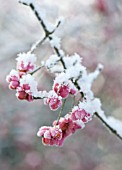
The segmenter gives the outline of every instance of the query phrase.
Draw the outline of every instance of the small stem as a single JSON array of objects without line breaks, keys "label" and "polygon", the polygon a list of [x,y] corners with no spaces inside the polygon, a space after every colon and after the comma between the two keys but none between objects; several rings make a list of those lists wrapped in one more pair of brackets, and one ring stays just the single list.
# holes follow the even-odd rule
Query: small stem
[{"label": "small stem", "polygon": [[43,98],[39,97],[34,97],[32,98],[36,100],[39,99],[45,99],[47,97],[41,97]]},{"label": "small stem", "polygon": [[42,65],[40,66],[32,72],[30,74],[32,75],[42,68],[43,67],[45,66]]},{"label": "small stem", "polygon": [[44,36],[45,37],[41,40],[39,40],[34,44],[33,44],[30,51],[29,50],[30,53],[34,52],[34,51],[39,45],[43,44],[43,43],[46,39],[48,37]]},{"label": "small stem", "polygon": [[108,122],[104,121],[104,120],[96,111],[95,113],[96,117],[103,122],[103,123],[107,128],[110,132],[111,132],[121,140],[122,140],[122,137],[117,133],[118,132],[106,123]]},{"label": "small stem", "polygon": [[58,116],[57,120],[57,124],[58,124],[60,117],[64,108],[66,101],[66,99],[64,99],[63,103]]}]

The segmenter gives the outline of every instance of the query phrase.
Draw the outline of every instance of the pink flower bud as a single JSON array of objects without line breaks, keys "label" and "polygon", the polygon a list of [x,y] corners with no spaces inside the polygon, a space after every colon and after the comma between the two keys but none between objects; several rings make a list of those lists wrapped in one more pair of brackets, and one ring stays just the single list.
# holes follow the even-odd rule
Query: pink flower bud
[{"label": "pink flower bud", "polygon": [[54,86],[54,90],[57,94],[57,95],[62,97],[63,98],[67,98],[69,94],[69,89],[68,85],[59,85],[57,82]]},{"label": "pink flower bud", "polygon": [[78,122],[71,119],[71,115],[67,114],[64,118],[60,118],[58,122],[56,120],[53,122],[53,126],[54,126],[58,125],[59,127],[62,131],[62,138],[59,143],[59,145],[60,147],[63,143],[66,137],[67,137],[73,134],[73,132],[74,134],[76,130],[83,128],[83,126],[80,126],[82,125],[78,123]]},{"label": "pink flower bud", "polygon": [[9,87],[11,89],[17,89],[15,88],[19,87],[20,82],[19,81],[19,76],[17,71],[13,70],[12,70],[8,76],[7,75],[6,80],[9,84],[10,82]]},{"label": "pink flower bud", "polygon": [[70,94],[75,95],[76,94],[76,90],[75,89],[71,89],[70,92]]},{"label": "pink flower bud", "polygon": [[61,108],[62,103],[63,102],[59,99],[55,97],[51,97],[53,98],[48,98],[44,100],[44,104],[49,104],[50,109],[54,111],[55,110],[57,110],[60,106]]},{"label": "pink flower bud", "polygon": [[91,114],[87,113],[84,109],[79,109],[75,110],[75,111],[71,113],[71,118],[74,120],[81,120],[85,123],[87,123],[90,119],[91,121]]},{"label": "pink flower bud", "polygon": [[37,135],[37,136],[42,137],[42,141],[44,145],[52,145],[50,146],[55,145],[60,146],[60,142],[62,138],[62,130],[58,127],[60,126],[49,127],[43,126],[45,127],[41,127],[38,132]]},{"label": "pink flower bud", "polygon": [[33,96],[28,94],[26,98],[27,101],[29,102],[33,101]]},{"label": "pink flower bud", "polygon": [[21,72],[26,72],[33,71],[35,67],[35,66],[30,63],[30,61],[26,66],[23,61],[17,65],[17,69]]},{"label": "pink flower bud", "polygon": [[9,85],[10,90],[11,89],[15,89],[19,86],[19,82],[17,81],[11,81]]},{"label": "pink flower bud", "polygon": [[25,100],[27,97],[27,93],[24,91],[17,91],[17,94],[16,95],[19,100]]},{"label": "pink flower bud", "polygon": [[19,75],[21,79],[22,77],[22,76],[26,74],[25,72],[19,71]]},{"label": "pink flower bud", "polygon": [[35,61],[36,63],[36,58],[35,54],[32,54],[28,52],[29,53],[22,53],[18,54],[18,57],[16,58],[17,62],[17,70],[19,70],[19,72],[25,72],[25,73],[34,71],[35,67],[36,69]]}]

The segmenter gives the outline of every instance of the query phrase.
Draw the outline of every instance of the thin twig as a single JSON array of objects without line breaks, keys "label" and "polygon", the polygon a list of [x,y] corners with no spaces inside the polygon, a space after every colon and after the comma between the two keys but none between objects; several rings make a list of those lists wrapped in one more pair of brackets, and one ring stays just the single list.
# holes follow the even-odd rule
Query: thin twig
[{"label": "thin twig", "polygon": [[66,101],[66,99],[64,99],[63,103],[58,116],[57,120],[57,124],[58,124],[60,117],[64,108]]},{"label": "thin twig", "polygon": [[107,129],[120,139],[122,140],[122,138],[117,132],[117,131],[110,126],[109,127],[109,123],[108,125],[106,121],[104,121],[104,120],[96,111],[95,113],[96,117],[100,120],[101,120],[104,125],[105,125]]},{"label": "thin twig", "polygon": [[30,51],[29,50],[30,53],[34,52],[34,51],[38,46],[42,45],[44,41],[45,41],[47,37],[45,35],[44,38],[42,40],[38,40],[35,44],[33,44]]},{"label": "thin twig", "polygon": [[40,66],[32,72],[30,74],[32,75],[42,68],[43,67],[45,66],[42,65]]}]

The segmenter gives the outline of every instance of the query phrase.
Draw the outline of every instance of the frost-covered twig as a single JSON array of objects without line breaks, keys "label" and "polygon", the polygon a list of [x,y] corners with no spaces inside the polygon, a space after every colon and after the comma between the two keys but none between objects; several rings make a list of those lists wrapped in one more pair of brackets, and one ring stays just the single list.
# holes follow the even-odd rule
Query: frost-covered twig
[{"label": "frost-covered twig", "polygon": [[[48,38],[49,38],[50,41],[54,40],[53,39],[52,33],[54,33],[54,32],[58,26],[59,26],[61,22],[59,21],[56,27],[53,31],[50,32],[47,27],[44,20],[43,19],[42,17],[41,19],[41,13],[40,15],[37,9],[36,9],[37,7],[34,1],[29,1],[31,2],[27,1],[19,1],[19,2],[24,4],[25,5],[31,6],[30,7],[35,14],[35,15],[40,23],[45,33],[45,39]],[[65,70],[67,68],[63,59],[62,53],[60,52],[62,52],[54,43],[54,46],[53,47],[57,55],[58,57],[59,55],[60,61],[62,64]],[[80,89],[80,87],[77,81],[78,79],[73,82],[72,78],[71,80],[75,85],[76,86],[79,91]],[[83,96],[83,93],[80,94]]]},{"label": "frost-covered twig", "polygon": [[96,112],[95,113],[95,114],[103,124],[107,127],[110,132],[111,132],[120,139],[122,140],[122,122],[118,120],[114,119],[116,118],[110,117],[107,118],[103,112],[100,114]]},{"label": "frost-covered twig", "polygon": [[[115,132],[114,129],[110,126],[110,122],[103,118],[101,113],[103,112],[101,108],[101,104],[100,100],[94,97],[92,90],[92,86],[93,82],[98,76],[103,68],[103,67],[100,63],[93,73],[87,73],[86,68],[82,64],[82,58],[77,54],[70,56],[66,55],[62,49],[61,50],[60,39],[54,35],[55,30],[60,26],[61,20],[58,21],[56,25],[53,29],[47,21],[44,13],[40,9],[34,0],[20,0],[21,3],[30,7],[36,16],[44,31],[45,35],[43,39],[38,41],[32,46],[31,50],[26,53],[22,53],[18,54],[16,70],[12,70],[8,76],[7,75],[7,80],[9,84],[10,89],[16,90],[16,95],[18,99],[23,100],[32,101],[35,99],[44,99],[44,104],[49,105],[50,109],[54,111],[58,109],[61,105],[62,107],[59,113],[58,119],[54,121],[52,127],[41,127],[37,135],[42,138],[43,143],[46,145],[56,145],[61,146],[65,138],[70,135],[74,133],[76,130],[84,128],[86,123],[93,119],[92,118],[94,114],[113,132]],[[48,71],[55,73],[56,71],[54,83],[51,90],[49,92],[43,91],[38,91],[37,84],[34,78],[33,74],[43,67],[46,67]],[[31,53],[36,49],[38,45],[42,44],[47,38],[50,44],[54,50],[55,54],[51,55],[46,61],[42,61],[41,67],[36,65],[36,55]],[[71,110],[64,117],[60,117],[67,97],[71,94],[74,98],[80,93],[82,98],[79,99],[79,102],[75,107],[74,103]],[[118,136],[119,138],[118,133],[114,133]]]},{"label": "frost-covered twig", "polygon": [[57,125],[60,118],[65,105],[66,101],[66,99],[64,99],[63,103],[58,116],[57,121]]},{"label": "frost-covered twig", "polygon": [[43,43],[46,39],[48,37],[44,36],[45,37],[41,40],[38,40],[37,42],[33,44],[30,51],[28,52],[33,53],[36,48],[40,45],[43,44]]},{"label": "frost-covered twig", "polygon": [[[52,40],[52,36],[51,35],[54,31],[53,32],[49,32],[47,27],[46,27],[45,23],[41,17],[39,16],[38,12],[35,7],[33,3],[29,4],[29,5],[34,12],[37,18],[40,22],[42,26],[45,33],[46,37],[48,37],[50,41]],[[122,137],[118,134],[116,130],[115,130],[109,125],[107,121],[104,120],[101,116],[102,115],[100,115],[96,112],[95,114],[98,118],[101,122],[102,121],[109,130],[122,140]],[[63,59],[63,55],[62,57],[60,51],[55,45],[53,47],[56,53],[60,58],[60,60],[64,68],[65,70],[66,68],[66,67],[65,63]],[[102,69],[102,66],[100,65],[99,64],[98,68],[97,68],[95,73],[93,73],[94,75],[94,79],[92,74],[92,76],[91,75],[90,73],[89,78],[92,77],[92,79],[90,80],[92,81],[94,80]],[[79,91],[80,89],[80,87],[78,83],[79,77],[77,80],[76,79],[74,83],[72,79],[71,80],[77,88]],[[81,96],[85,97],[84,96],[84,95],[81,91]]]}]

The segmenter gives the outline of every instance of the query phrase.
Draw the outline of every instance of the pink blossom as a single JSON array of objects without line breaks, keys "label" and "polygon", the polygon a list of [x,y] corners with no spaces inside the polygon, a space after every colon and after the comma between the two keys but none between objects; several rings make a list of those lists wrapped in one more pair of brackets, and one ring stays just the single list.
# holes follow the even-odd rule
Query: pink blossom
[{"label": "pink blossom", "polygon": [[52,145],[50,146],[55,145],[60,146],[60,141],[62,138],[62,131],[59,127],[59,126],[50,127],[44,126],[40,128],[37,134],[37,136],[42,137],[42,141],[44,145]]},{"label": "pink blossom", "polygon": [[53,122],[54,127],[55,125],[59,125],[59,126],[62,131],[62,139],[60,141],[60,147],[62,145],[66,137],[67,137],[73,134],[73,132],[74,134],[76,130],[83,128],[83,126],[76,121],[74,121],[72,120],[70,115],[68,113],[64,118],[60,118],[58,122],[56,121]]},{"label": "pink blossom", "polygon": [[60,106],[61,108],[62,102],[59,98],[54,97],[50,97],[44,100],[44,104],[49,104],[50,109],[54,111],[55,110],[57,110]]},{"label": "pink blossom", "polygon": [[74,89],[70,89],[69,93],[70,91],[70,94],[75,95],[76,94],[76,90]]},{"label": "pink blossom", "polygon": [[19,81],[11,81],[9,85],[9,88],[12,89],[16,89],[19,85]]},{"label": "pink blossom", "polygon": [[57,82],[54,86],[54,91],[59,95],[57,96],[61,96],[63,98],[67,98],[69,94],[69,89],[68,85],[59,85]]},{"label": "pink blossom", "polygon": [[35,67],[34,68],[34,64],[33,66],[30,62],[26,65],[25,66],[23,61],[20,61],[22,62],[17,64],[17,69],[21,72],[26,72],[33,71]]},{"label": "pink blossom", "polygon": [[19,70],[19,72],[25,72],[25,73],[34,71],[34,70],[36,67],[35,63],[36,61],[36,56],[34,54],[28,53],[20,53],[19,55],[18,53],[18,58],[16,59],[17,61],[17,70]]},{"label": "pink blossom", "polygon": [[29,102],[33,100],[33,96],[32,96],[31,92],[28,91],[28,92],[25,91],[30,89],[29,85],[25,85],[25,87],[23,84],[23,87],[19,87],[18,86],[16,95],[19,100],[25,100],[29,101]]},{"label": "pink blossom", "polygon": [[16,89],[19,85],[20,84],[19,79],[19,75],[17,71],[16,70],[12,70],[8,76],[7,75],[6,80],[9,84],[10,82],[9,87],[11,89]]},{"label": "pink blossom", "polygon": [[21,79],[22,77],[22,76],[26,74],[25,72],[21,71],[19,71],[19,75]]},{"label": "pink blossom", "polygon": [[72,112],[71,114],[71,118],[74,120],[81,120],[85,123],[86,123],[91,120],[91,114],[87,113],[84,109],[79,109],[78,107],[78,109]]}]

